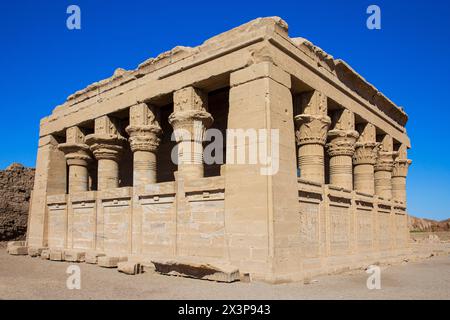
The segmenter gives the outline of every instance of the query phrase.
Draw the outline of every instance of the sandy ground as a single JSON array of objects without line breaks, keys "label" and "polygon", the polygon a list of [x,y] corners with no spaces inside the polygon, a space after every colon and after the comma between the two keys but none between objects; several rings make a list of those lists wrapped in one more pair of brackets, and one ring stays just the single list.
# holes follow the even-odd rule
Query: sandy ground
[{"label": "sandy ground", "polygon": [[0,299],[450,299],[450,256],[438,256],[418,262],[412,262],[381,268],[381,290],[368,290],[366,284],[368,275],[363,270],[346,274],[317,277],[311,284],[297,283],[274,285],[256,282],[250,283],[237,283],[228,284],[147,273],[131,276],[120,273],[115,269],[104,269],[95,265],[79,264],[81,271],[81,290],[69,290],[66,286],[67,275],[66,271],[70,263],[49,261],[23,256],[9,256],[2,247],[0,251]]}]

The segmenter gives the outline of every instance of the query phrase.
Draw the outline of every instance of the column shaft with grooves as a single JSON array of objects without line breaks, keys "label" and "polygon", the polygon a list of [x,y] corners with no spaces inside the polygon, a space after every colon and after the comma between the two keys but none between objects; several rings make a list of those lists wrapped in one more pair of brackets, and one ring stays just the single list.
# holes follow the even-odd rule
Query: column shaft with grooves
[{"label": "column shaft with grooves", "polygon": [[174,111],[169,117],[169,122],[173,127],[175,136],[178,146],[178,172],[186,178],[202,178],[204,175],[203,158],[203,139],[206,129],[212,124],[213,120],[211,114],[207,112],[208,105],[207,94],[193,87],[186,87],[175,92],[173,97],[174,103]]},{"label": "column shaft with grooves", "polygon": [[360,192],[373,195],[375,194],[375,184],[374,167],[377,157],[377,152],[379,144],[376,141],[376,127],[370,123],[363,123],[356,125],[360,135],[357,142],[355,145],[355,153],[353,158],[354,170],[354,189]]},{"label": "column shaft with grooves", "polygon": [[330,161],[329,164],[330,180],[330,184],[344,188],[348,190],[353,190],[353,156],[355,152],[355,143],[359,136],[358,132],[354,130],[355,126],[355,121],[354,114],[350,111],[346,109],[342,109],[334,112],[333,117],[334,128],[328,132],[329,143],[326,145]]},{"label": "column shaft with grooves", "polygon": [[133,153],[133,186],[137,187],[149,184],[157,183],[157,157],[156,153],[160,143],[160,139],[159,137],[162,131],[158,122],[159,114],[156,107],[141,102],[130,108],[130,125],[125,129],[129,135],[130,147]]},{"label": "column shaft with grooves", "polygon": [[98,183],[97,188],[100,191],[119,187],[119,163],[120,157],[123,151],[123,144],[126,140],[120,133],[120,128],[119,121],[116,119],[106,115],[95,119],[95,133],[86,136],[86,142],[89,146],[98,162],[98,170],[97,179]]},{"label": "column shaft with grooves", "polygon": [[296,112],[301,113],[294,117],[296,129],[296,142],[298,146],[298,165],[300,172],[300,177],[304,179],[324,184],[325,180],[324,151],[324,146],[326,142],[327,134],[331,121],[327,114],[327,97],[319,91],[315,90],[314,91],[306,92],[296,97],[294,101]]},{"label": "column shaft with grooves", "polygon": [[85,144],[85,138],[84,131],[79,127],[76,126],[66,129],[66,143],[59,144],[58,147],[62,152],[64,152],[68,167],[68,188],[69,193],[88,191],[89,187],[89,180],[88,163],[92,160],[89,146]]}]

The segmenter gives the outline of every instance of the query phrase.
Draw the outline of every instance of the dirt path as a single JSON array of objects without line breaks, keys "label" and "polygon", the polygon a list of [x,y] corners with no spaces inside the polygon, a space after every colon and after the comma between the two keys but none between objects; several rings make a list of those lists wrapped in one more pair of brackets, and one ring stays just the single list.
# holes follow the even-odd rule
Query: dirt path
[{"label": "dirt path", "polygon": [[67,277],[66,270],[70,263],[47,261],[26,256],[8,256],[4,249],[0,249],[0,299],[212,299],[379,299],[450,299],[450,256],[437,257],[423,261],[382,268],[380,290],[369,290],[366,286],[367,274],[362,271],[351,274],[317,277],[317,281],[307,285],[300,283],[273,285],[262,283],[239,283],[226,284],[146,273],[134,277],[119,273],[116,269],[104,269],[95,265],[79,264],[81,271],[81,290],[69,290],[66,286]]}]

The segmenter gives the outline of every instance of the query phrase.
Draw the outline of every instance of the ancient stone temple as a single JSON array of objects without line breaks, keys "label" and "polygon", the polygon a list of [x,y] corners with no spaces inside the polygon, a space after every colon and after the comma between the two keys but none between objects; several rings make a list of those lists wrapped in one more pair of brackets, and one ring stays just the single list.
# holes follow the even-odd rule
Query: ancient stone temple
[{"label": "ancient stone temple", "polygon": [[[378,261],[400,258],[408,254],[408,239],[405,185],[409,163],[407,152],[410,142],[405,129],[408,115],[340,59],[334,58],[303,38],[289,38],[287,24],[279,18],[259,18],[208,40],[198,47],[178,47],[141,63],[135,71],[119,69],[110,77],[73,94],[47,117],[41,120],[35,182],[30,210],[26,248],[33,253],[44,251],[56,260],[83,254],[95,257],[100,256],[161,261],[181,259],[230,265],[253,278],[273,282],[294,281],[317,274],[362,266]],[[275,130],[278,142],[272,149],[272,158],[278,165],[275,174],[263,174],[260,161],[231,162],[228,152],[242,146],[247,153],[263,144],[226,134],[232,129],[248,132],[255,130]],[[223,134],[223,149],[227,154],[222,163],[206,163],[203,158],[207,143],[207,129],[216,129]],[[171,134],[180,129],[193,135]],[[176,163],[171,158],[182,159],[183,152],[189,155]]]}]

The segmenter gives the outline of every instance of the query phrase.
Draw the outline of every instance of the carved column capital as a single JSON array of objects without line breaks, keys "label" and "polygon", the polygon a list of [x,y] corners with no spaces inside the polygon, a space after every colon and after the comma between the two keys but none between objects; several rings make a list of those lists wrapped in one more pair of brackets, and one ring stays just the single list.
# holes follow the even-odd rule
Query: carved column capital
[{"label": "carved column capital", "polygon": [[393,152],[379,151],[378,154],[376,163],[374,167],[375,172],[380,171],[387,171],[392,172],[394,163],[394,157],[399,153],[397,152]]},{"label": "carved column capital", "polygon": [[376,163],[379,144],[380,143],[372,142],[356,142],[355,147],[355,152],[353,158],[353,163],[356,165],[368,164],[373,165]]},{"label": "carved column capital", "polygon": [[408,159],[398,159],[394,161],[393,166],[392,176],[395,177],[404,177],[406,178],[410,164],[412,163],[412,160]]},{"label": "carved column capital", "polygon": [[119,135],[113,134],[91,134],[86,137],[86,142],[89,146],[94,155],[97,160],[101,160],[105,159],[118,161],[123,150],[123,144],[126,140],[125,138]]},{"label": "carved column capital", "polygon": [[328,131],[328,137],[330,138],[330,142],[326,145],[328,153],[330,157],[337,156],[353,156],[355,152],[355,144],[357,139],[359,135],[356,130],[342,130],[336,129]]},{"label": "carved column capital", "polygon": [[328,129],[331,123],[331,119],[327,116],[321,115],[301,114],[294,117],[297,129],[296,132],[296,140],[298,145],[314,144],[325,145],[326,142]]},{"label": "carved column capital", "polygon": [[160,139],[159,137],[162,131],[159,125],[131,125],[126,128],[126,130],[129,135],[129,141],[132,152],[143,151],[156,152],[158,148],[160,143]]},{"label": "carved column capital", "polygon": [[65,155],[66,160],[68,165],[74,165],[87,166],[88,162],[92,160],[90,153],[89,145],[82,143],[73,143],[69,142],[67,143],[63,143],[58,145],[59,150],[61,150]]},{"label": "carved column capital", "polygon": [[187,138],[184,135],[184,133],[189,134],[192,140],[199,141],[203,141],[204,131],[211,126],[213,122],[213,118],[211,114],[204,110],[186,110],[184,111],[177,111],[171,114],[168,119],[169,123],[173,128],[175,132],[175,137],[178,142]]}]

